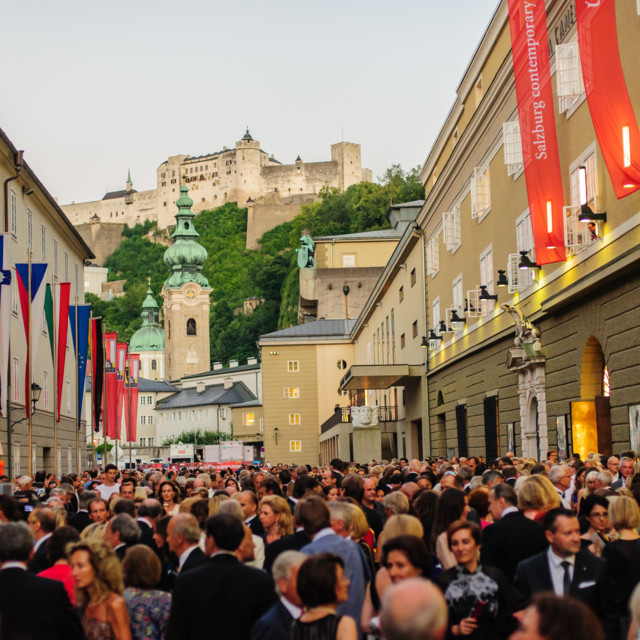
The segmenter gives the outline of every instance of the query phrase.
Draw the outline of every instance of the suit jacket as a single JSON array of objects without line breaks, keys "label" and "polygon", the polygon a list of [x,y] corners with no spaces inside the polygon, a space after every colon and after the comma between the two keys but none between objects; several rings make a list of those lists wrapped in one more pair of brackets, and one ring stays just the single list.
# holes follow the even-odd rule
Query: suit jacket
[{"label": "suit jacket", "polygon": [[256,535],[262,537],[266,534],[263,526],[258,516],[254,516],[250,521],[247,526],[251,529],[253,535]]},{"label": "suit jacket", "polygon": [[8,568],[0,571],[0,637],[4,639],[29,640],[83,640],[84,635],[80,622],[72,607],[62,582],[41,578],[19,568]]},{"label": "suit jacket", "polygon": [[93,523],[90,519],[88,511],[83,510],[68,516],[68,524],[74,528],[80,533],[88,526]]},{"label": "suit jacket", "polygon": [[201,566],[207,562],[207,558],[200,548],[196,547],[189,555],[183,565],[180,569],[180,574],[192,570]]},{"label": "suit jacket", "polygon": [[483,543],[481,549],[481,564],[497,567],[509,580],[513,581],[518,563],[537,554],[546,549],[548,545],[543,528],[540,524],[526,517],[521,511],[507,514],[494,524],[487,526],[483,533]]},{"label": "suit jacket", "polygon": [[47,553],[47,540],[40,544],[30,560],[28,564],[28,568],[32,573],[37,574],[51,567],[52,563],[48,560]]},{"label": "suit jacket", "polygon": [[[603,606],[606,599],[605,594],[603,575],[606,562],[587,551],[581,550],[575,556],[574,574],[569,594],[587,604],[605,623],[604,617],[606,613]],[[520,563],[517,568],[514,585],[524,598],[528,600],[535,593],[546,591],[553,591],[553,584],[546,550]]]},{"label": "suit jacket", "polygon": [[298,531],[291,535],[285,536],[265,546],[265,558],[263,566],[263,570],[271,574],[272,566],[275,560],[283,551],[294,550],[298,551],[311,542],[311,539],[302,531]]},{"label": "suit jacket", "polygon": [[200,640],[204,638],[232,638],[236,640],[249,640],[252,627],[276,600],[273,579],[264,572],[241,564],[233,554],[222,553],[213,557],[203,565],[178,575],[173,592],[171,609],[166,636],[166,640]]},{"label": "suit jacket", "polygon": [[335,554],[342,558],[344,565],[344,573],[350,581],[348,592],[348,600],[337,607],[337,615],[349,615],[355,620],[360,634],[360,620],[367,584],[371,578],[364,554],[358,545],[350,539],[344,538],[332,532],[329,534],[315,539],[309,544],[301,549],[304,554],[311,555],[327,552]]},{"label": "suit jacket", "polygon": [[612,490],[616,490],[620,488],[624,488],[626,486],[624,478],[620,476],[618,480],[614,481],[611,486]]},{"label": "suit jacket", "polygon": [[154,531],[152,527],[146,522],[141,520],[137,520],[137,524],[140,530],[141,534],[140,538],[139,543],[149,547],[156,553],[160,553],[153,537]]},{"label": "suit jacket", "polygon": [[251,640],[285,640],[289,638],[291,626],[293,622],[293,617],[279,599],[256,623],[251,630]]}]

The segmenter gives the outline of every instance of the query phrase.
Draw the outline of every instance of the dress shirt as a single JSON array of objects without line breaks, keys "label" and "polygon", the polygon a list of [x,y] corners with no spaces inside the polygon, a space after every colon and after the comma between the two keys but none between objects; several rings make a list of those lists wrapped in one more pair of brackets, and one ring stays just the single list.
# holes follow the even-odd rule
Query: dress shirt
[{"label": "dress shirt", "polygon": [[199,545],[195,544],[186,549],[179,557],[179,563],[178,572],[181,570],[184,564],[190,555],[198,546]]},{"label": "dress shirt", "polygon": [[500,519],[504,518],[507,515],[511,513],[515,513],[519,512],[519,509],[515,506],[510,506],[506,508],[505,508],[502,513]]},{"label": "dress shirt", "polygon": [[319,540],[320,539],[329,535],[337,535],[331,527],[327,527],[317,532],[313,537],[313,541]]},{"label": "dress shirt", "polygon": [[39,548],[39,547],[46,543],[46,541],[53,535],[50,533],[44,536],[34,543],[34,548],[33,546],[34,554]]},{"label": "dress shirt", "polygon": [[22,569],[26,571],[27,567],[25,563],[17,561],[6,561],[8,562],[4,562],[0,568],[0,570],[10,569],[17,568]]},{"label": "dress shirt", "polygon": [[575,565],[575,555],[565,557],[561,557],[555,554],[549,546],[547,554],[549,566],[554,592],[559,596],[564,596],[564,575],[565,571],[562,565],[563,562],[569,562],[570,566],[569,571],[572,581],[573,577]]},{"label": "dress shirt", "polygon": [[300,617],[302,613],[302,609],[298,607],[289,601],[285,597],[280,596],[280,601],[285,608],[286,608],[293,618],[295,621]]}]

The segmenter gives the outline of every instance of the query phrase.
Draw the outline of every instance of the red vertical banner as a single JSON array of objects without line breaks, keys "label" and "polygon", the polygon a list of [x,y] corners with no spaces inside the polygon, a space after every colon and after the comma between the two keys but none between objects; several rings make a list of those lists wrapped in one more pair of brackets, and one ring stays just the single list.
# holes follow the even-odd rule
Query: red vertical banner
[{"label": "red vertical banner", "polygon": [[614,190],[618,199],[625,197],[640,188],[640,134],[622,68],[617,34],[615,0],[576,0],[576,8],[581,65],[587,101],[595,131]]},{"label": "red vertical banner", "polygon": [[546,264],[565,260],[563,208],[564,199],[555,123],[554,104],[549,59],[546,9],[544,0],[508,0],[509,16],[516,92],[522,144],[524,169],[537,263]]},{"label": "red vertical banner", "polygon": [[131,442],[135,442],[137,438],[137,412],[139,388],[140,355],[131,353],[129,356],[129,370],[128,381],[125,398],[125,421],[127,432],[127,441]]},{"label": "red vertical banner", "polygon": [[97,318],[91,320],[91,351],[92,371],[93,421],[93,428],[95,432],[99,432],[100,428],[102,400],[103,396],[104,370],[104,360],[102,330],[102,318]]},{"label": "red vertical banner", "polygon": [[103,406],[103,422],[105,426],[105,435],[112,439],[116,437],[116,413],[117,391],[117,359],[116,355],[117,349],[117,332],[106,332],[104,335],[104,383]]},{"label": "red vertical banner", "polygon": [[117,343],[116,381],[116,431],[115,438],[119,439],[120,435],[124,394],[124,383],[127,354],[127,343]]}]

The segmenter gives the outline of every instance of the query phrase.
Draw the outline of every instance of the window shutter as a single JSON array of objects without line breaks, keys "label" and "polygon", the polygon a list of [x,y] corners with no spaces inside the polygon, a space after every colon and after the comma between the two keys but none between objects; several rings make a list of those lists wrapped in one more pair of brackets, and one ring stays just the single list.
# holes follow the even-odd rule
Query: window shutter
[{"label": "window shutter", "polygon": [[467,416],[466,405],[457,405],[455,409],[458,445],[458,457],[468,457],[467,425]]},{"label": "window shutter", "polygon": [[490,185],[489,166],[485,167],[475,167],[471,182],[471,215],[472,219],[480,217],[490,210],[491,205],[490,194]]},{"label": "window shutter", "polygon": [[581,210],[581,206],[568,206],[563,208],[564,218],[565,246],[571,249],[576,253],[580,252],[590,244],[590,234],[586,222],[579,221],[579,214]]},{"label": "window shutter", "polygon": [[584,87],[580,65],[578,41],[572,43],[556,45],[556,73],[557,93],[559,101],[559,110],[561,113],[570,109],[575,103],[584,91]]},{"label": "window shutter", "polygon": [[466,317],[473,318],[482,317],[483,315],[482,302],[479,298],[480,291],[479,287],[476,289],[467,291],[467,310],[465,313]]},{"label": "window shutter", "polygon": [[503,124],[503,143],[504,161],[508,171],[509,176],[515,174],[523,168],[523,158],[519,121],[512,121]]},{"label": "window shutter", "polygon": [[509,254],[507,266],[508,268],[508,278],[509,282],[508,289],[508,293],[512,294],[524,290],[533,284],[533,276],[530,269],[523,270],[519,269],[520,254],[517,253],[513,254]]},{"label": "window shutter", "polygon": [[461,240],[460,217],[459,208],[457,207],[450,212],[443,212],[443,240],[448,250],[450,251],[456,248],[460,244]]}]

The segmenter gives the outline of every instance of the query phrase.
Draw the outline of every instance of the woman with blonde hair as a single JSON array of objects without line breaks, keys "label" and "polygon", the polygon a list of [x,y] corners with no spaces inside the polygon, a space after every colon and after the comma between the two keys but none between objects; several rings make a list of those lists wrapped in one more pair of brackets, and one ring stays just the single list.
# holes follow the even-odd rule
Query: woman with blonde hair
[{"label": "woman with blonde hair", "polygon": [[80,535],[81,540],[86,541],[103,541],[106,531],[106,525],[99,523],[92,523],[83,529]]},{"label": "woman with blonde hair", "polygon": [[358,504],[348,503],[350,508],[351,518],[350,538],[362,549],[368,566],[372,576],[375,574],[375,559],[372,548],[365,539],[368,535],[370,531],[369,525],[362,509]]},{"label": "woman with blonde hair", "polygon": [[542,522],[546,513],[551,509],[561,507],[561,498],[548,478],[540,474],[526,477],[518,489],[518,508],[524,512],[524,515],[530,519]]},{"label": "woman with blonde hair", "polygon": [[78,602],[82,610],[82,624],[87,640],[131,640],[130,620],[123,594],[124,588],[121,565],[112,548],[104,542],[83,540],[74,544],[69,549],[69,556]]},{"label": "woman with blonde hair", "polygon": [[270,495],[262,498],[259,505],[259,518],[265,530],[265,547],[283,536],[293,534],[293,521],[290,508],[286,500],[280,496]]}]

